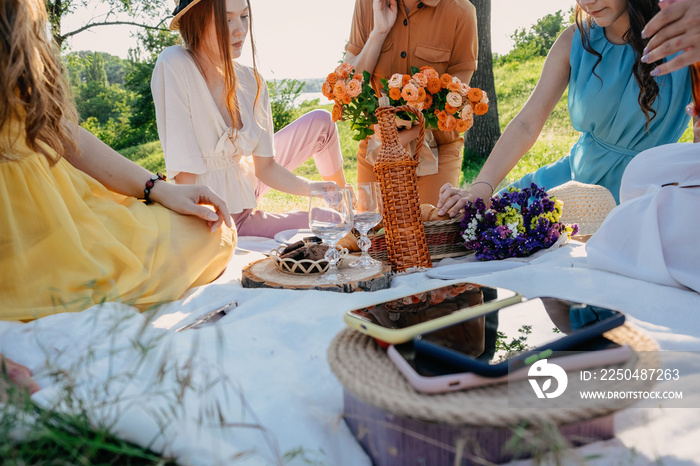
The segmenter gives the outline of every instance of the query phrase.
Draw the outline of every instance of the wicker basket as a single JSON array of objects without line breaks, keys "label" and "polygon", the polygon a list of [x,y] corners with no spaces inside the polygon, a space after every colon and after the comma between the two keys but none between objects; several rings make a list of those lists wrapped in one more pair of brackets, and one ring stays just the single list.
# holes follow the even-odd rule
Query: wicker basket
[{"label": "wicker basket", "polygon": [[[424,222],[424,226],[425,234],[431,261],[435,261],[443,258],[463,256],[474,252],[465,248],[460,233],[460,228],[461,217],[452,218],[454,219]],[[369,231],[368,236],[372,243],[368,252],[373,259],[384,261],[388,260],[385,234]]]},{"label": "wicker basket", "polygon": [[374,172],[381,189],[383,205],[383,217],[386,240],[387,259],[391,266],[393,272],[403,272],[409,269],[430,268],[432,264],[420,211],[419,199],[417,189],[417,155],[411,155],[400,145],[394,115],[401,110],[412,113],[417,117],[420,131],[416,147],[422,147],[424,135],[424,119],[422,113],[408,106],[390,107],[388,98],[382,97],[380,101],[380,107],[375,111],[381,131],[381,144],[374,168]]}]

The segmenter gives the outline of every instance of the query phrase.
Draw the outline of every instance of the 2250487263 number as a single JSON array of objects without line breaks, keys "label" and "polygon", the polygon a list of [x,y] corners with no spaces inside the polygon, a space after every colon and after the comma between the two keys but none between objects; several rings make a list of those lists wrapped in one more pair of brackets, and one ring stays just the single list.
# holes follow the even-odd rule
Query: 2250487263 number
[{"label": "2250487263 number", "polygon": [[679,369],[600,369],[600,381],[629,381],[633,380],[652,381],[654,380],[659,381],[677,380],[680,378]]}]

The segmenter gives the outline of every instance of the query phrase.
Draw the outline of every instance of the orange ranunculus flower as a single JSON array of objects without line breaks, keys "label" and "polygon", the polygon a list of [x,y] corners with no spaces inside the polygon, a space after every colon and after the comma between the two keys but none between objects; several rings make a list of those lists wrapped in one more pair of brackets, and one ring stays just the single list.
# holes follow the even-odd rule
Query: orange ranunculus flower
[{"label": "orange ranunculus flower", "polygon": [[330,99],[329,96],[332,95],[332,87],[330,83],[326,81],[326,82],[323,83],[321,91],[322,91],[322,93],[325,97]]},{"label": "orange ranunculus flower", "polygon": [[439,93],[442,88],[442,83],[440,79],[438,78],[433,77],[428,80],[427,87],[428,91],[432,94],[436,94]]},{"label": "orange ranunculus flower", "polygon": [[410,75],[404,74],[402,77],[402,86],[406,86],[410,81],[411,77]]},{"label": "orange ranunculus flower", "polygon": [[337,103],[333,106],[332,111],[332,120],[335,122],[339,121],[342,117],[342,109],[338,103]]},{"label": "orange ranunculus flower", "polygon": [[346,95],[347,92],[345,83],[342,81],[337,81],[334,86],[333,91],[333,93],[337,96],[335,97],[341,98]]},{"label": "orange ranunculus flower", "polygon": [[341,99],[344,104],[350,104],[352,100],[351,96],[350,95],[346,93]]},{"label": "orange ranunculus flower", "polygon": [[418,94],[417,101],[420,102],[424,102],[427,94],[424,87],[420,87],[419,89],[418,87]]},{"label": "orange ranunculus flower", "polygon": [[440,76],[440,78],[441,84],[443,88],[447,88],[447,87],[452,81],[452,77],[450,74],[446,73],[445,73]]},{"label": "orange ranunculus flower", "polygon": [[425,66],[420,68],[420,70],[426,78],[427,79],[429,80],[434,78],[439,79],[440,76],[435,69],[429,66]]},{"label": "orange ranunculus flower", "polygon": [[419,96],[418,90],[413,84],[409,83],[402,88],[401,95],[407,102],[415,102]]},{"label": "orange ranunculus flower", "polygon": [[346,87],[347,93],[351,98],[354,98],[358,96],[361,92],[362,86],[360,81],[355,79],[353,79],[348,83]]},{"label": "orange ranunculus flower", "polygon": [[442,120],[438,120],[438,129],[441,131],[446,131],[446,129],[445,122]]},{"label": "orange ranunculus flower", "polygon": [[427,93],[424,101],[424,108],[428,109],[432,106],[433,102],[433,98],[431,94]]},{"label": "orange ranunculus flower", "polygon": [[474,113],[477,115],[483,115],[487,112],[489,108],[488,104],[482,103],[484,102],[478,102],[474,107]]},{"label": "orange ranunculus flower", "polygon": [[452,115],[447,115],[447,117],[445,121],[445,125],[446,131],[452,131],[456,129],[457,125],[457,119]]},{"label": "orange ranunculus flower", "polygon": [[401,91],[397,88],[390,88],[389,91],[389,97],[393,100],[399,100],[401,97]]},{"label": "orange ranunculus flower", "polygon": [[468,96],[469,100],[473,102],[480,102],[483,96],[483,92],[480,89],[472,87],[468,92]]},{"label": "orange ranunculus flower", "polygon": [[444,109],[447,114],[453,114],[458,110],[456,109],[458,108],[454,107],[448,103],[445,103],[445,107]]},{"label": "orange ranunculus flower", "polygon": [[444,122],[447,118],[448,114],[443,110],[436,113],[436,115],[439,121],[443,121]]},{"label": "orange ranunculus flower", "polygon": [[338,78],[338,76],[334,73],[329,73],[326,80],[331,86],[333,85],[337,82]]},{"label": "orange ranunculus flower", "polygon": [[456,127],[457,131],[461,133],[469,130],[473,125],[473,117],[472,119],[466,120],[459,120]]}]

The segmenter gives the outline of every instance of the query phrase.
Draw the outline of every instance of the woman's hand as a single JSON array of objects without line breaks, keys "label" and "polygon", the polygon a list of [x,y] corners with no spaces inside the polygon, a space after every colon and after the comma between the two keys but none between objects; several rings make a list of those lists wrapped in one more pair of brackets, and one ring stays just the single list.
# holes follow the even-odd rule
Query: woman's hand
[{"label": "woman's hand", "polygon": [[[11,360],[0,353],[0,373],[2,378],[7,377],[11,383],[21,388],[25,388],[32,394],[40,390],[40,388],[32,378],[31,371],[26,367]],[[0,398],[2,398],[3,392],[0,388]]]},{"label": "woman's hand", "polygon": [[309,181],[309,194],[313,191],[331,190],[341,188],[338,184],[332,181]]},{"label": "woman's hand", "polygon": [[397,18],[398,14],[398,7],[397,0],[373,0],[373,11],[374,27],[372,32],[384,37],[389,33]]},{"label": "woman's hand", "polygon": [[681,51],[685,52],[660,65],[652,71],[652,75],[663,75],[680,69],[700,61],[700,0],[666,0],[658,4],[662,9],[649,22],[642,33],[643,37],[651,37],[642,58],[643,62],[653,62]]},{"label": "woman's hand", "polygon": [[439,210],[438,215],[444,215],[448,213],[450,217],[455,217],[459,212],[467,203],[474,202],[480,198],[484,200],[488,206],[493,193],[488,183],[474,183],[469,189],[462,189],[454,187],[449,183],[447,183],[440,188],[440,195],[437,207]]},{"label": "woman's hand", "polygon": [[175,212],[186,215],[193,215],[207,221],[210,231],[213,232],[221,226],[222,222],[232,228],[232,221],[226,203],[209,188],[201,185],[177,185],[161,181],[156,183],[151,190],[150,198],[154,201]]}]

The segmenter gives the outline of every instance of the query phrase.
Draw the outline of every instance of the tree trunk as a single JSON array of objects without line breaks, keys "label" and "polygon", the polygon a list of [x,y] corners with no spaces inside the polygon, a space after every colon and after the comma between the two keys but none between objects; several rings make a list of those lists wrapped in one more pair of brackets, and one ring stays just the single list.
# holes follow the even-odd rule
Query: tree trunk
[{"label": "tree trunk", "polygon": [[483,162],[487,158],[501,134],[498,115],[493,69],[492,47],[491,40],[491,0],[471,0],[477,11],[478,22],[477,26],[479,43],[478,48],[478,67],[471,80],[470,85],[482,89],[487,93],[489,100],[489,111],[485,114],[474,119],[474,125],[465,135],[465,161]]}]

